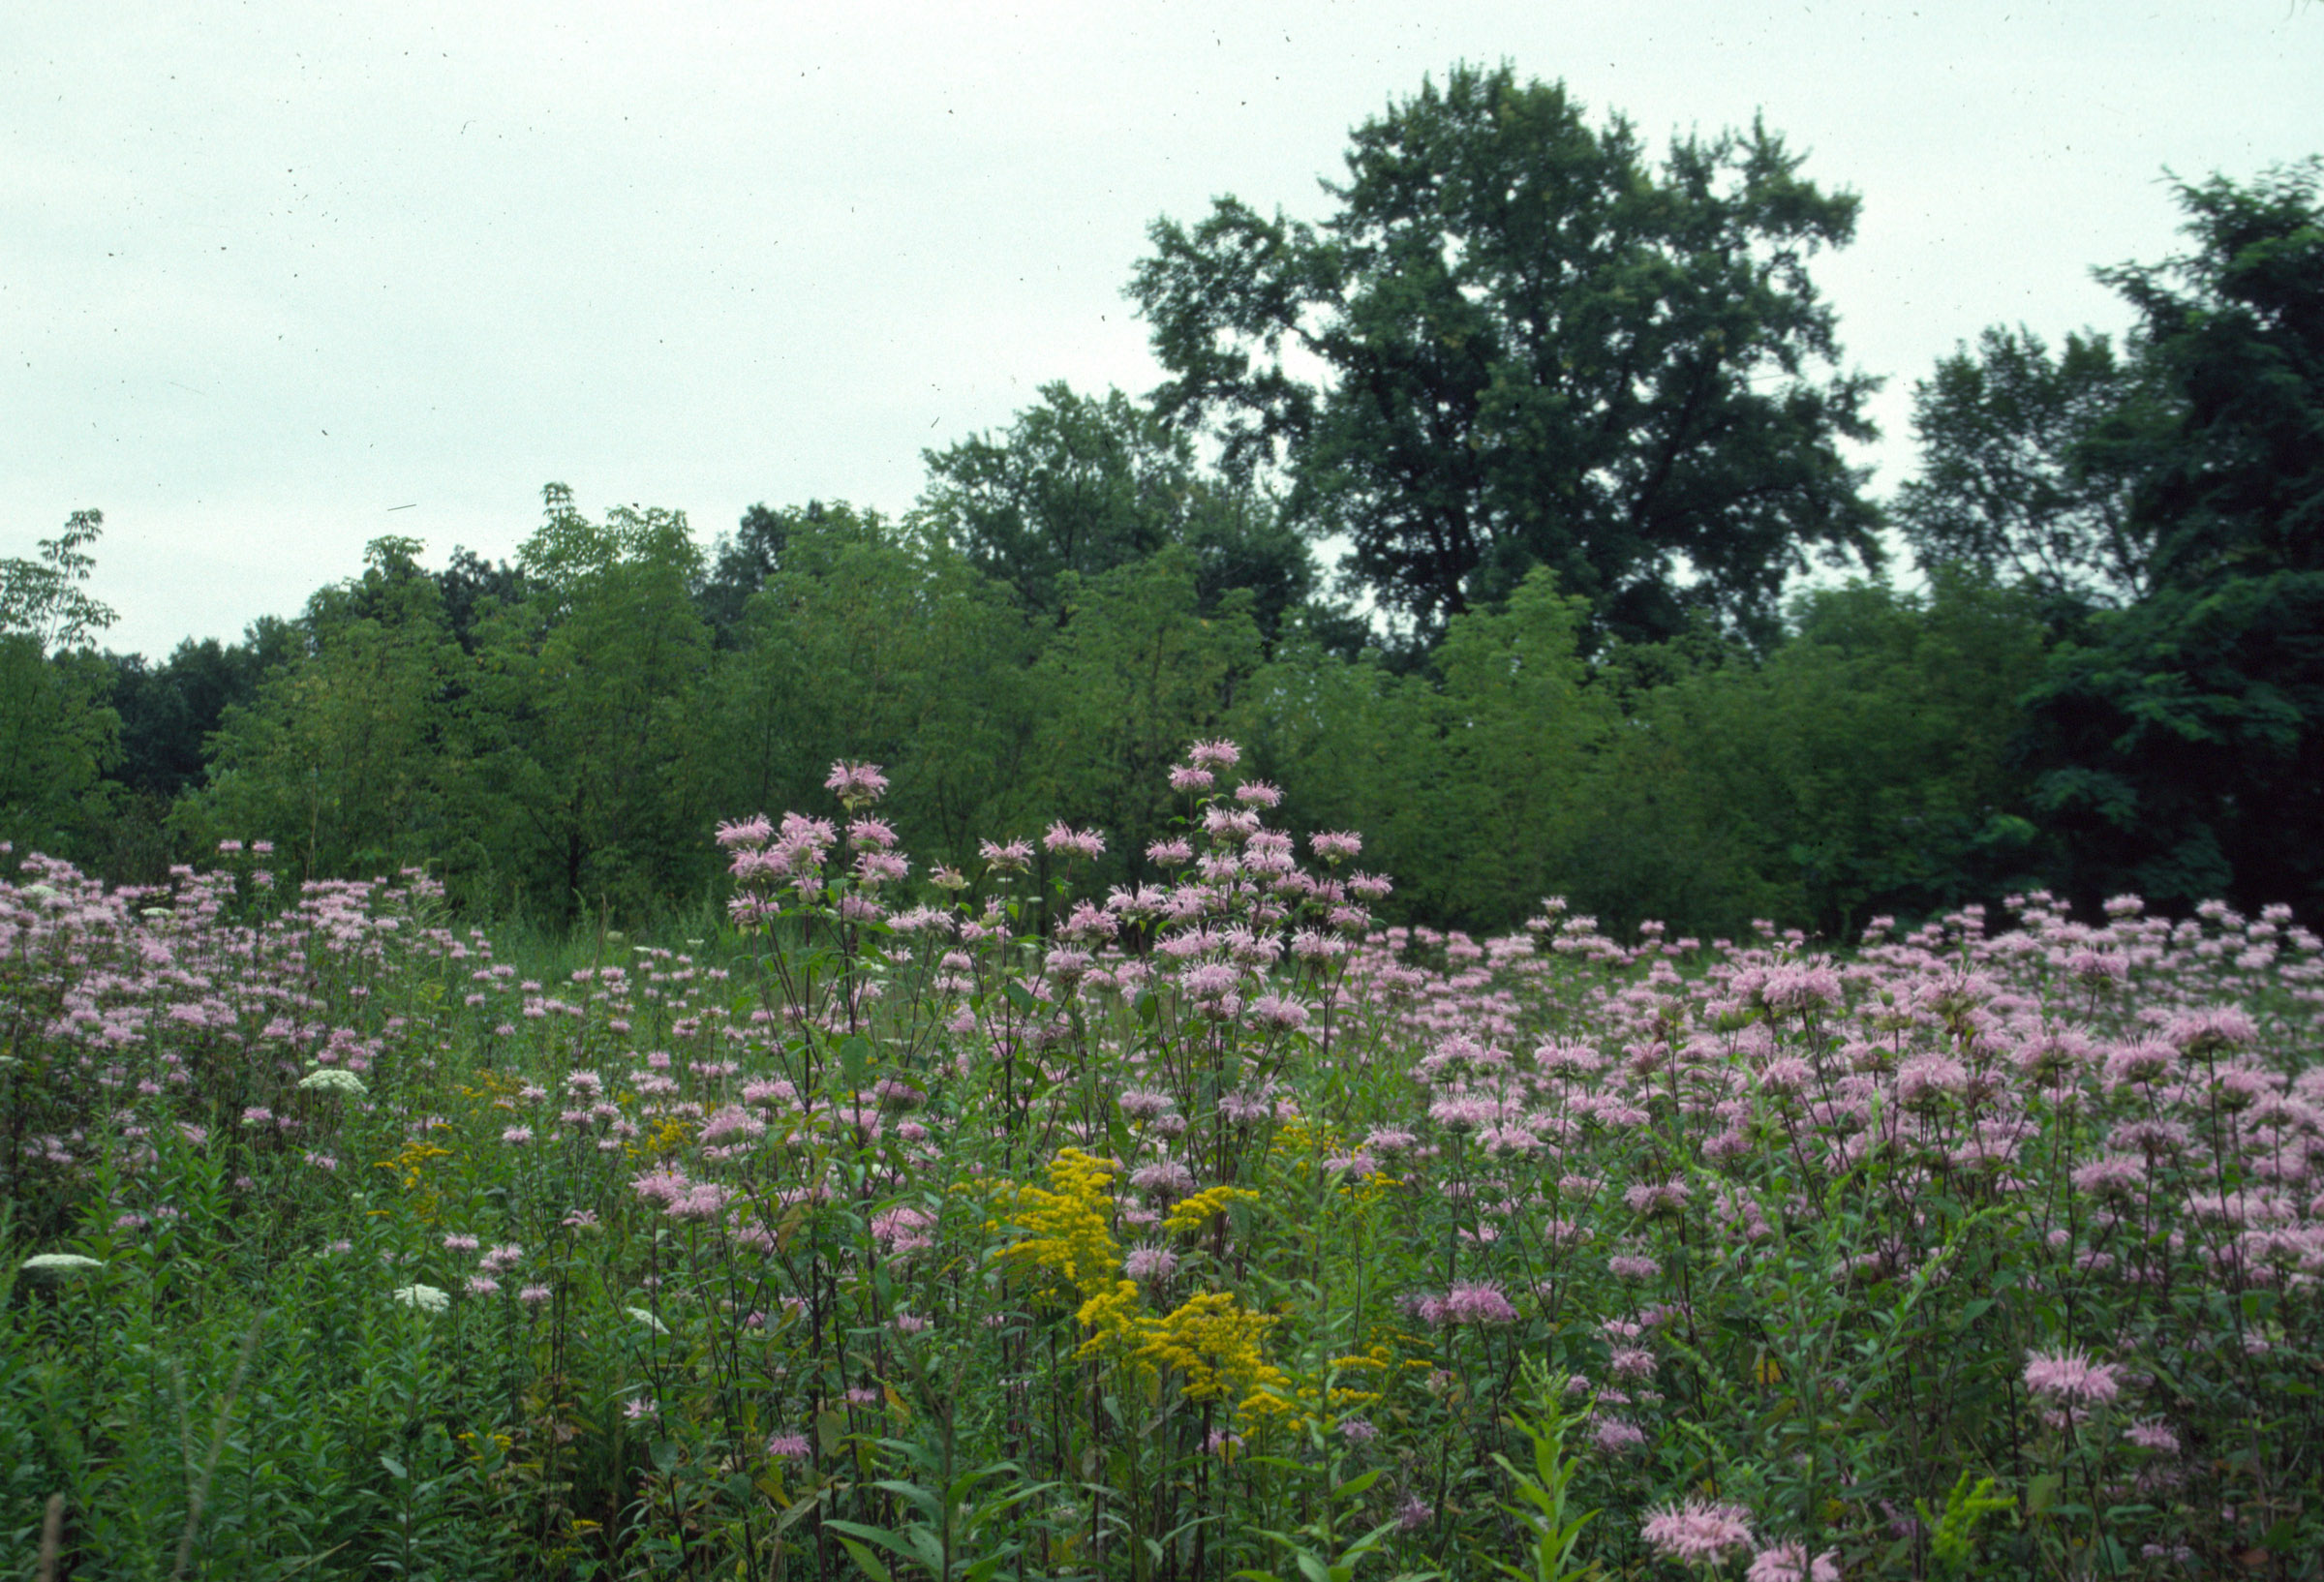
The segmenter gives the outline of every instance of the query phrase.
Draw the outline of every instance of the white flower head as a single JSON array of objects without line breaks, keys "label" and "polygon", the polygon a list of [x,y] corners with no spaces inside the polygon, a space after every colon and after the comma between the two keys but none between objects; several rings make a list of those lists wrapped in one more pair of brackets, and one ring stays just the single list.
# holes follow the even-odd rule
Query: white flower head
[{"label": "white flower head", "polygon": [[322,1068],[315,1071],[302,1078],[298,1084],[299,1089],[334,1092],[361,1095],[368,1091],[355,1073],[340,1068]]},{"label": "white flower head", "polygon": [[655,1333],[666,1335],[670,1332],[657,1317],[650,1311],[642,1308],[630,1307],[625,1310],[632,1318],[649,1326]]},{"label": "white flower head", "polygon": [[425,1284],[415,1284],[397,1289],[392,1293],[393,1300],[425,1312],[440,1313],[448,1309],[450,1298],[446,1291]]},{"label": "white flower head", "polygon": [[67,1273],[100,1268],[104,1266],[103,1261],[74,1254],[50,1253],[35,1255],[26,1259],[19,1266],[22,1271]]}]

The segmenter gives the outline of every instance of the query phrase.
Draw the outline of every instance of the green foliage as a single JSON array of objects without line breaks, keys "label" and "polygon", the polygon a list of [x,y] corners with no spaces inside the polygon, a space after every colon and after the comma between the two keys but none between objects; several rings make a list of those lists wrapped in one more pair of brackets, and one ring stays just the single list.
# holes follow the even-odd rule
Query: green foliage
[{"label": "green foliage", "polygon": [[1433,675],[1395,676],[1378,663],[1348,665],[1313,644],[1294,645],[1257,677],[1242,714],[1262,765],[1282,782],[1294,817],[1312,828],[1364,829],[1367,861],[1397,875],[1406,905],[1422,916],[1493,927],[1522,920],[1560,879],[1581,813],[1590,763],[1616,726],[1602,690],[1591,687],[1577,647],[1588,617],[1586,601],[1562,595],[1551,573],[1540,568],[1519,585],[1501,610],[1469,612],[1450,621]]},{"label": "green foliage", "polygon": [[87,649],[88,638],[113,622],[113,612],[80,589],[95,563],[87,549],[102,530],[101,512],[75,511],[57,538],[41,540],[36,560],[0,559],[0,839],[48,851],[73,849],[80,833],[101,818],[105,801],[99,775],[117,757],[118,716],[107,705],[107,665]]},{"label": "green foliage", "polygon": [[1269,501],[1245,484],[1208,472],[1196,464],[1192,442],[1149,409],[1112,389],[1103,399],[1079,396],[1061,382],[1042,387],[1040,404],[1021,413],[1003,437],[980,435],[926,456],[930,481],[916,513],[921,522],[958,547],[978,571],[1012,586],[1029,616],[1061,624],[1066,615],[1065,575],[1090,580],[1177,544],[1193,552],[1203,611],[1211,614],[1233,591],[1247,590],[1262,631],[1271,637],[1287,611],[1308,597],[1314,578],[1311,555]]},{"label": "green foliage", "polygon": [[[1735,929],[1750,916],[1791,916],[1845,934],[1875,910],[1922,916],[2038,876],[2012,753],[2020,720],[2015,699],[2036,677],[2045,645],[2037,609],[2029,596],[1940,573],[1925,596],[1862,583],[1807,595],[1795,609],[1796,635],[1757,665],[1743,656],[1685,667],[1636,699],[1629,730],[1595,781],[1597,822],[1588,844],[1603,864],[1577,877],[1575,897],[1625,921],[1659,915],[1680,926]],[[1663,850],[1661,874],[1689,885],[1681,894],[1623,894],[1618,878]],[[1694,880],[1683,879],[1689,854],[1705,865]],[[1702,881],[1728,874],[1724,896]]]},{"label": "green foliage", "polygon": [[1965,1471],[1946,1496],[1942,1510],[1933,1509],[1927,1501],[1915,1501],[1915,1508],[1928,1531],[1931,1574],[1941,1582],[1954,1582],[1974,1575],[1976,1529],[1987,1514],[2016,1511],[2016,1500],[1994,1494],[1995,1478],[1978,1478],[1972,1487],[1972,1475]]},{"label": "green foliage", "polygon": [[834,761],[869,759],[891,766],[891,805],[955,859],[973,852],[976,836],[991,834],[1000,801],[1023,762],[1032,709],[1028,664],[1039,644],[1006,595],[941,540],[841,503],[786,514],[782,562],[745,607],[732,654],[720,657],[706,698],[706,715],[717,722],[706,761],[724,808],[768,809],[810,802]]},{"label": "green foliage", "polygon": [[1588,1413],[1566,1413],[1554,1404],[1554,1391],[1563,1387],[1539,1361],[1527,1359],[1527,1380],[1549,1404],[1540,1418],[1513,1412],[1513,1420],[1533,1449],[1531,1467],[1522,1469],[1497,1453],[1494,1460],[1509,1476],[1517,1503],[1503,1507],[1529,1540],[1522,1566],[1495,1560],[1498,1571],[1520,1582],[1588,1582],[1601,1573],[1596,1564],[1576,1565],[1574,1559],[1585,1528],[1602,1512],[1594,1509],[1575,1512],[1571,1488],[1583,1467],[1566,1445],[1567,1434],[1585,1423]]},{"label": "green foliage", "polygon": [[464,748],[459,722],[445,706],[465,661],[443,616],[438,586],[415,563],[416,542],[383,537],[368,547],[364,574],[316,593],[298,623],[298,646],[263,678],[252,704],[226,706],[210,746],[208,784],[180,804],[176,820],[195,839],[269,839],[309,877],[382,872],[442,855],[454,846],[447,818],[452,767]]},{"label": "green foliage", "polygon": [[1220,734],[1239,689],[1261,661],[1261,639],[1247,591],[1228,595],[1214,615],[1203,615],[1195,557],[1184,547],[1171,547],[1142,563],[1088,580],[1069,576],[1062,585],[1066,622],[1032,668],[1039,711],[1023,785],[1029,806],[1016,815],[1028,823],[1040,807],[1068,807],[1113,834],[1125,857],[1142,852],[1146,841],[1161,834],[1173,807],[1162,773],[1188,740]]},{"label": "green foliage", "polygon": [[2324,865],[2310,840],[2286,836],[2324,825],[2324,162],[2311,161],[2243,186],[2220,177],[2178,189],[2195,252],[2160,264],[2100,271],[2142,313],[2145,343],[2172,399],[2175,420],[2139,438],[2132,526],[2152,547],[2153,595],[2130,608],[2100,616],[2058,654],[2031,698],[2043,808],[2071,850],[2077,894],[2129,887],[2175,901],[2222,893],[2242,902],[2324,899]]},{"label": "green foliage", "polygon": [[2086,642],[2062,646],[2029,697],[2039,767],[2036,803],[2070,853],[2069,885],[2078,896],[2132,891],[2180,905],[2218,893],[2254,905],[2284,897],[2311,905],[2324,897],[2324,855],[2289,832],[2324,829],[2324,573],[2284,571],[2224,579],[2207,588],[2166,587],[2136,607],[2094,619]]},{"label": "green foliage", "polygon": [[475,759],[467,794],[498,839],[447,854],[453,878],[512,889],[568,920],[611,903],[634,911],[693,888],[700,876],[699,833],[709,820],[696,701],[707,682],[712,637],[692,599],[702,562],[682,512],[616,507],[595,523],[573,507],[568,490],[554,484],[544,489],[544,522],[517,552],[524,597],[486,619],[479,641],[472,709]]},{"label": "green foliage", "polygon": [[2097,272],[2141,313],[2145,337],[2174,395],[2178,421],[2151,440],[2134,512],[2154,542],[2154,579],[2158,586],[2207,587],[2233,577],[2324,570],[2324,155],[2243,185],[2217,175],[2201,184],[2178,183],[2177,194],[2195,251],[2156,265],[2127,264]]},{"label": "green foliage", "polygon": [[[1212,425],[1234,469],[1285,458],[1301,523],[1353,539],[1352,568],[1384,606],[1433,635],[1449,616],[1506,597],[1531,566],[1548,565],[1605,631],[1637,639],[1673,636],[1699,610],[1762,640],[1773,636],[1783,584],[1812,545],[1834,557],[1874,559],[1874,515],[1836,442],[1871,434],[1861,407],[1874,382],[1860,376],[1809,377],[1810,362],[1837,362],[1833,314],[1816,297],[1807,259],[1850,239],[1858,202],[1802,180],[1798,160],[1766,129],[1673,142],[1659,171],[1620,117],[1594,127],[1564,88],[1464,66],[1354,131],[1336,212],[1317,228],[1222,198],[1197,228],[1158,220],[1132,287],[1171,380],[1155,396],[1165,417]],[[1328,381],[1311,382],[1292,354],[1327,368]]]},{"label": "green foliage", "polygon": [[1894,506],[1899,525],[1922,564],[1957,564],[2000,581],[2029,584],[2054,598],[2118,604],[2137,599],[2147,590],[2150,539],[2131,514],[2132,441],[2168,418],[2164,392],[2140,349],[2121,359],[2103,334],[2069,334],[2056,357],[2033,331],[1986,329],[1973,353],[1965,345],[1914,387],[1912,426],[1921,450],[1921,474],[1900,488]]}]

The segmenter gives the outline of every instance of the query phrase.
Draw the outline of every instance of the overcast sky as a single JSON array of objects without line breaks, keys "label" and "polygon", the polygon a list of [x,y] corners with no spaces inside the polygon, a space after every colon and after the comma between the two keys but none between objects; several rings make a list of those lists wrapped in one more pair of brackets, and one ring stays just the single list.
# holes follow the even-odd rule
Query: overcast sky
[{"label": "overcast sky", "polygon": [[1885,377],[1877,488],[1907,472],[1910,384],[1988,323],[2120,328],[2125,317],[2089,266],[2171,253],[2178,216],[2161,174],[2248,176],[2324,147],[2324,8],[2300,0],[1922,0],[1920,6],[1638,0],[1350,4],[720,5],[210,3],[9,6],[0,15],[0,555],[22,555],[78,506],[106,511],[95,590],[121,613],[109,645],[160,655],[188,634],[227,637],[358,568],[363,543],[389,532],[504,557],[534,528],[543,481],[567,481],[590,511],[620,502],[683,508],[705,539],[752,503],[841,498],[900,512],[920,489],[922,449],[1005,423],[1049,380],[1144,392],[1160,379],[1121,291],[1155,216],[1198,217],[1218,193],[1320,219],[1351,128],[1455,61],[1512,64],[1631,119],[1651,141],[1764,119],[1808,156],[1806,175],[1865,198],[1857,243],[1817,266],[1851,365]]}]

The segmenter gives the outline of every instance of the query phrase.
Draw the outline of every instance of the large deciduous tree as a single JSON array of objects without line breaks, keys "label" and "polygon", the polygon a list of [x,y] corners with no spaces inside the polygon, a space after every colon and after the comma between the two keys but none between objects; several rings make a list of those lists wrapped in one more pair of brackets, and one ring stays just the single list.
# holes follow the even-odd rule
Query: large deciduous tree
[{"label": "large deciduous tree", "polygon": [[36,559],[0,559],[0,838],[55,853],[67,846],[71,832],[86,824],[100,799],[99,773],[117,753],[118,716],[107,704],[108,667],[89,647],[91,636],[113,623],[113,612],[82,589],[94,563],[87,548],[102,532],[101,512],[74,511],[58,537],[41,541]]},{"label": "large deciduous tree", "polygon": [[305,876],[372,875],[439,855],[453,832],[446,804],[451,765],[461,756],[459,722],[444,705],[464,667],[435,579],[417,565],[418,541],[385,536],[367,545],[364,573],[317,592],[297,623],[297,640],[259,683],[253,702],[227,705],[208,745],[207,785],[179,805],[175,820],[189,835],[204,841],[222,837],[271,838]]},{"label": "large deciduous tree", "polygon": [[1810,258],[1851,239],[1858,200],[1802,179],[1799,159],[1766,129],[1674,140],[1658,168],[1626,120],[1593,123],[1561,86],[1519,80],[1508,69],[1461,68],[1356,130],[1332,216],[1312,226],[1226,198],[1195,228],[1161,219],[1131,287],[1171,380],[1154,396],[1164,416],[1208,426],[1231,469],[1283,464],[1293,507],[1311,532],[1350,540],[1349,569],[1384,606],[1428,631],[1476,602],[1504,598],[1530,566],[1549,565],[1605,634],[1651,640],[1679,631],[1702,612],[1758,638],[1777,630],[1782,585],[1809,553],[1874,561],[1876,514],[1839,442],[1873,435],[1862,407],[1876,381],[1839,369],[1834,316],[1808,277]]},{"label": "large deciduous tree", "polygon": [[2054,600],[2110,607],[2136,600],[2148,589],[2149,523],[2133,516],[2132,493],[2145,441],[2172,419],[2170,393],[2138,340],[2125,356],[2103,333],[2071,333],[2056,354],[2031,330],[1986,329],[1974,350],[1962,346],[1914,387],[1912,426],[1921,450],[1921,473],[1899,489],[1893,511],[1905,536],[1924,564],[1951,563],[2007,582],[2029,585]]},{"label": "large deciduous tree", "polygon": [[1212,613],[1233,590],[1248,589],[1263,632],[1273,634],[1286,611],[1307,598],[1315,580],[1311,553],[1270,500],[1244,480],[1223,477],[1199,464],[1190,440],[1117,389],[1101,398],[1079,395],[1063,382],[1052,382],[1004,433],[978,435],[925,456],[930,480],[915,516],[960,548],[976,569],[1014,588],[1027,612],[1055,623],[1066,616],[1062,580],[1068,573],[1091,579],[1177,544],[1191,550],[1203,609]]},{"label": "large deciduous tree", "polygon": [[2178,188],[2194,250],[2156,266],[2126,265],[2100,273],[2134,304],[2177,416],[2151,437],[2131,503],[2133,529],[2150,543],[2151,594],[2135,606],[2095,619],[2087,641],[2062,649],[2030,702],[2044,771],[2038,794],[2076,857],[2075,887],[2090,893],[2132,886],[2158,899],[2189,901],[2223,893],[2238,900],[2324,904],[2324,161],[2312,160],[2244,185],[2218,177]]}]

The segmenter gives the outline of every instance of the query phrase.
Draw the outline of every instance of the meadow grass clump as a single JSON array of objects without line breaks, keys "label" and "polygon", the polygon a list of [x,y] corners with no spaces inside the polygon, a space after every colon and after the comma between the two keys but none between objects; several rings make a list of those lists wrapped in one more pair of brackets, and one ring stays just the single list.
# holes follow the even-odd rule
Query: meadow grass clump
[{"label": "meadow grass clump", "polygon": [[1375,926],[1356,835],[1288,837],[1228,743],[1200,743],[1172,774],[1183,822],[1147,853],[1154,883],[1086,893],[1103,834],[1068,826],[987,843],[977,871],[915,871],[868,764],[834,769],[836,811],[721,825],[735,888],[727,928],[680,948],[596,934],[506,959],[484,931],[453,927],[426,876],[283,891],[253,850],[152,891],[109,891],[40,858],[0,888],[0,1076],[8,1210],[0,1273],[0,1567],[66,1576],[798,1577],[1657,1576],[2309,1576],[2324,1547],[2317,1275],[2324,1270],[2323,946],[2283,913],[2152,918],[2127,897],[2086,923],[2040,894],[1824,953],[1795,935],[1617,942],[1555,903],[1508,939]]}]

